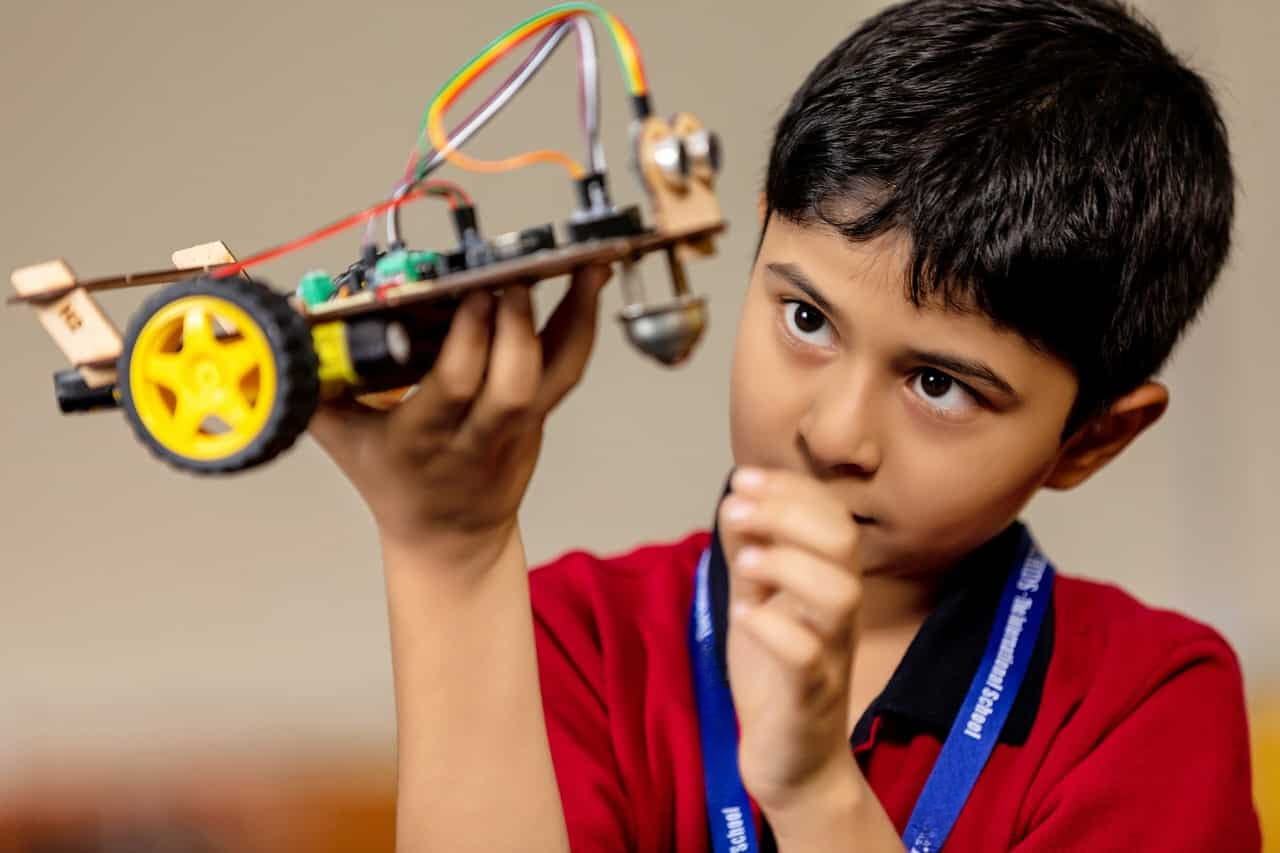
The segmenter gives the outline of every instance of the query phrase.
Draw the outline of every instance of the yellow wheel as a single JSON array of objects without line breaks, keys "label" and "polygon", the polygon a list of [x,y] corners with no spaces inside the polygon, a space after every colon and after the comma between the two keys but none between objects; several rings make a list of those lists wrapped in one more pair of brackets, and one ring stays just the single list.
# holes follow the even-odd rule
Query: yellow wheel
[{"label": "yellow wheel", "polygon": [[289,447],[306,426],[318,402],[319,389],[316,359],[307,323],[281,296],[263,285],[238,279],[220,280],[201,278],[171,286],[146,302],[130,323],[119,368],[120,403],[139,438],[163,459],[180,468],[199,473],[225,473],[263,463]]}]

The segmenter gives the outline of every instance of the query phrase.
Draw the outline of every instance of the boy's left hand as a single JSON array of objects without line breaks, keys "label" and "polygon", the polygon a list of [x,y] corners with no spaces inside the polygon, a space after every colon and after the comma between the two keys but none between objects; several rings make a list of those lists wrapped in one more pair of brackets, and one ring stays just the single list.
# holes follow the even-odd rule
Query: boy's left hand
[{"label": "boy's left hand", "polygon": [[861,597],[857,526],[844,504],[818,481],[788,471],[739,469],[732,479],[732,491],[719,510],[720,533],[730,571],[730,608],[727,652],[730,684],[740,725],[739,760],[744,786],[766,812],[793,811],[793,805],[826,799],[860,777],[850,750],[848,724],[852,659],[856,641],[856,616]]}]

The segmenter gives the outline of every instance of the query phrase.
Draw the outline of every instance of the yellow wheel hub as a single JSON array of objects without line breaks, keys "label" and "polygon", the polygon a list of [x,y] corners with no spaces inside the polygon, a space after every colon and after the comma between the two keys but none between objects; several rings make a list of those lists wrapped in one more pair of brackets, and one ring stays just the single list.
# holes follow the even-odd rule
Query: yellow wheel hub
[{"label": "yellow wheel hub", "polygon": [[128,380],[135,409],[144,426],[157,441],[173,453],[196,460],[214,460],[228,457],[247,447],[263,429],[271,413],[276,397],[277,375],[272,349],[266,334],[246,311],[226,299],[204,295],[190,295],[166,304],[146,321],[133,343]]}]

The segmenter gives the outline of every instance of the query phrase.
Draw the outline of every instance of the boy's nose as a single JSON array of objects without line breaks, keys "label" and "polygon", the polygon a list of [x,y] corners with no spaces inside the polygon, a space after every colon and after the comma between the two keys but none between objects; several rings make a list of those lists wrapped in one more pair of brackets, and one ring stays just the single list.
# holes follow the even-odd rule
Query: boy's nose
[{"label": "boy's nose", "polygon": [[883,444],[878,426],[873,390],[870,382],[859,379],[850,379],[847,374],[836,381],[827,382],[810,404],[799,425],[799,441],[815,473],[830,476],[848,476],[869,477],[877,471],[883,460]]}]

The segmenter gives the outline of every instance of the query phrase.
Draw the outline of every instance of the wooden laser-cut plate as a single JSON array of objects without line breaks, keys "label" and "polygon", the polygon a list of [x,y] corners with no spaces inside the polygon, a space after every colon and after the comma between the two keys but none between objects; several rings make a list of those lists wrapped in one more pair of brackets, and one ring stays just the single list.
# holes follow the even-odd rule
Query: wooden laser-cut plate
[{"label": "wooden laser-cut plate", "polygon": [[596,263],[606,263],[639,256],[688,241],[702,241],[725,230],[725,222],[681,232],[655,233],[633,237],[607,239],[542,251],[530,256],[452,274],[440,279],[396,285],[377,292],[363,291],[352,296],[334,299],[310,309],[304,314],[312,324],[377,312],[392,307],[444,299],[482,288],[497,288],[515,282],[533,282],[566,274],[577,268]]}]

